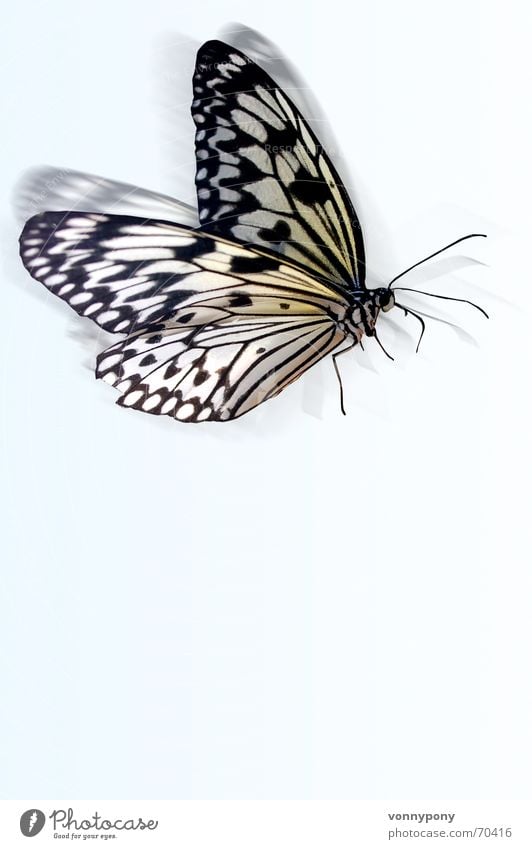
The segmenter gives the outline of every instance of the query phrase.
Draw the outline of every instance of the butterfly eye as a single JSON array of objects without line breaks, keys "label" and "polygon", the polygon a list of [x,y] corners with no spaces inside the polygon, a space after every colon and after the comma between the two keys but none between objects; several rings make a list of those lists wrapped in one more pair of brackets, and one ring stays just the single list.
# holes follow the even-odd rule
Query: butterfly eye
[{"label": "butterfly eye", "polygon": [[385,312],[389,311],[395,304],[395,299],[393,294],[390,290],[386,289],[380,289],[379,292],[379,305],[382,311]]}]

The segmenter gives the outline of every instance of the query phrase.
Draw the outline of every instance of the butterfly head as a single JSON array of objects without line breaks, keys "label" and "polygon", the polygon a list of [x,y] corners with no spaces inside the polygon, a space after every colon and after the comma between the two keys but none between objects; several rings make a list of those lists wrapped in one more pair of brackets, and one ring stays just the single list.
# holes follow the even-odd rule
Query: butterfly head
[{"label": "butterfly head", "polygon": [[377,307],[384,312],[387,312],[395,306],[395,298],[393,293],[394,292],[387,288],[379,288],[374,291],[374,302]]}]

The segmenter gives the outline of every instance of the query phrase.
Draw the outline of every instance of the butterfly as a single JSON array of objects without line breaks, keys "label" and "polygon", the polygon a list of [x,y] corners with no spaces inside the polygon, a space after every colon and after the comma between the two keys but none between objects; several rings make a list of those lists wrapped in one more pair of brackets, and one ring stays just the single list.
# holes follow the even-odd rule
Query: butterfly
[{"label": "butterfly", "polygon": [[29,219],[20,237],[21,258],[28,272],[73,309],[121,338],[97,357],[96,375],[119,390],[118,405],[150,413],[166,415],[183,422],[226,421],[239,417],[280,392],[330,352],[339,379],[336,357],[375,334],[378,316],[396,306],[423,322],[422,316],[397,303],[392,285],[371,289],[366,288],[364,244],[359,220],[339,175],[305,118],[270,76],[241,51],[215,39],[200,47],[194,72],[192,114],[195,123],[196,181],[199,229],[160,219],[77,211],[44,212]]}]

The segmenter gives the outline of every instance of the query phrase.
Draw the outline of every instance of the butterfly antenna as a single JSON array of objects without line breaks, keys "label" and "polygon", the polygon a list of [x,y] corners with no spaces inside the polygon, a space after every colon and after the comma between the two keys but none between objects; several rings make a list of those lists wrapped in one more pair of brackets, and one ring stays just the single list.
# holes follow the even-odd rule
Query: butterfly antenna
[{"label": "butterfly antenna", "polygon": [[480,234],[474,233],[462,237],[454,241],[414,264],[393,278],[388,285],[388,289],[390,289],[393,283],[411,271],[415,268],[454,246],[468,239],[480,237],[486,238],[486,234]]},{"label": "butterfly antenna", "polygon": [[394,291],[398,290],[401,291],[407,291],[431,297],[446,300],[464,303],[470,305],[482,313],[487,319],[489,316],[485,310],[477,304],[471,301],[466,299],[442,295],[428,292],[411,288],[401,287],[394,287]]},{"label": "butterfly antenna", "polygon": [[422,317],[418,313],[413,310],[402,305],[396,302],[396,306],[403,310],[406,317],[409,313],[416,318],[420,322],[421,326],[421,331],[416,348],[416,353],[418,353],[422,339],[426,329],[426,325]]}]

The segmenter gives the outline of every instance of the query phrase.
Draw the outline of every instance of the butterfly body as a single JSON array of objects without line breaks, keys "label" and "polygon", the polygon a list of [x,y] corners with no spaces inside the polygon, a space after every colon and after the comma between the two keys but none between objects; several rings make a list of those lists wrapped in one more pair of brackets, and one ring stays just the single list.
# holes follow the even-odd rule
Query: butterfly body
[{"label": "butterfly body", "polygon": [[379,287],[379,289],[355,291],[351,295],[349,307],[346,312],[343,324],[347,332],[360,341],[363,335],[370,337],[374,335],[377,319],[380,311],[387,312],[396,304],[392,291]]}]

